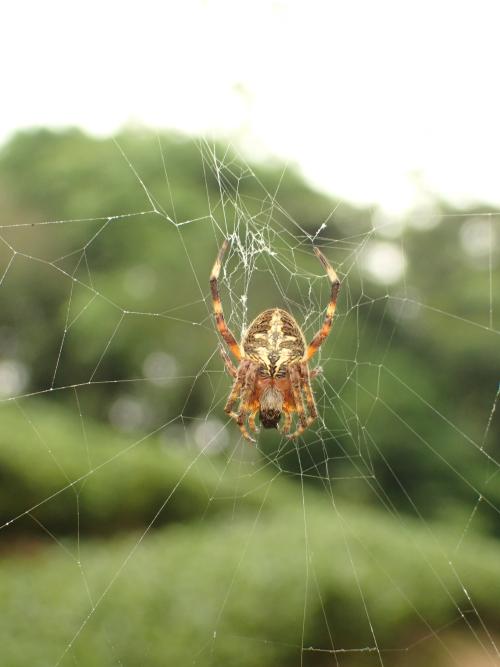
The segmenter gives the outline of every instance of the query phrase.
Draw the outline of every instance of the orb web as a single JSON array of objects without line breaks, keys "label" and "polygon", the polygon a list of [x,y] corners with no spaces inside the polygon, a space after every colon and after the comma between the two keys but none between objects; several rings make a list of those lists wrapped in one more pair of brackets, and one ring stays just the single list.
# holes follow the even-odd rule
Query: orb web
[{"label": "orb web", "polygon": [[[497,297],[499,214],[493,211],[451,212],[442,205],[410,212],[403,220],[389,220],[378,210],[360,210],[308,190],[305,207],[297,200],[307,188],[290,170],[251,165],[233,149],[204,139],[195,144],[204,210],[185,218],[190,190],[179,179],[179,152],[159,136],[147,170],[121,137],[114,142],[114,161],[126,167],[129,188],[144,206],[97,216],[15,222],[1,224],[1,291],[10,303],[20,294],[19,331],[26,337],[26,319],[39,310],[54,312],[55,327],[31,333],[50,337],[53,358],[19,358],[15,317],[3,328],[0,373],[2,421],[13,442],[4,455],[4,468],[12,475],[18,458],[29,457],[51,470],[49,477],[21,487],[21,498],[6,506],[2,530],[6,551],[25,533],[37,536],[63,571],[70,617],[51,641],[36,638],[36,624],[19,630],[29,643],[43,642],[46,665],[85,664],[86,651],[95,651],[111,664],[126,664],[134,641],[133,658],[157,664],[160,643],[153,633],[140,639],[137,609],[159,608],[154,622],[173,637],[166,642],[173,660],[183,656],[202,664],[230,664],[236,654],[242,664],[349,664],[417,664],[431,649],[451,664],[459,664],[464,648],[496,665],[500,658],[491,591],[498,581],[494,527],[500,511],[495,485],[499,462],[494,448],[499,390],[488,374],[477,400],[466,383],[469,361],[480,363],[498,347]],[[231,385],[217,350],[221,344],[213,322],[207,275],[223,239],[231,241],[219,280],[225,316],[238,340],[262,307],[279,306],[293,313],[309,341],[322,324],[330,286],[311,249],[320,247],[342,280],[341,292],[332,332],[313,360],[324,370],[312,383],[320,416],[298,440],[262,432],[255,447],[248,444],[222,410]],[[451,411],[442,376],[463,354],[464,370],[457,369],[457,411]],[[278,618],[256,620],[248,610],[267,600],[279,609]],[[47,602],[44,580],[33,570],[33,596],[40,606]],[[204,584],[213,575],[218,585],[209,604]],[[129,618],[129,639],[117,630],[118,619]],[[10,604],[26,592],[17,584],[8,592]],[[108,553],[101,552],[109,525],[114,535]],[[189,579],[200,568],[199,588],[190,589]],[[181,522],[200,526],[195,540]],[[49,611],[56,627],[61,612],[53,604]],[[167,535],[165,562],[159,563],[163,535]],[[474,420],[464,414],[469,399],[474,405]],[[126,353],[134,359],[123,372],[120,363]],[[442,284],[435,282],[436,267],[442,267]],[[51,600],[58,585],[49,575]],[[182,643],[183,632],[195,639]],[[117,266],[109,278],[106,266]]]}]

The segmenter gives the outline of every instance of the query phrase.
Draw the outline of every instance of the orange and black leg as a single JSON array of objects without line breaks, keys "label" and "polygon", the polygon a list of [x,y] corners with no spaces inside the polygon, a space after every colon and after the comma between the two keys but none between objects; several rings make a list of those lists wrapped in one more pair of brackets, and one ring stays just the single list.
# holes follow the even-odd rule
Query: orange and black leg
[{"label": "orange and black leg", "polygon": [[223,256],[227,249],[229,242],[225,240],[218,254],[211,273],[210,280],[210,285],[217,328],[224,340],[231,350],[231,351],[238,360],[242,358],[240,347],[237,342],[232,333],[229,329],[225,321],[217,283],[222,263]]},{"label": "orange and black leg", "polygon": [[233,407],[236,402],[239,398],[241,393],[242,387],[243,386],[240,378],[237,378],[234,383],[230,394],[227,400],[224,410],[231,418],[236,419],[238,418],[238,414],[233,411]]},{"label": "orange and black leg", "polygon": [[[244,380],[244,387],[241,398],[239,410],[236,420],[243,436],[248,440],[252,442],[256,442],[250,435],[244,422],[249,414],[249,425],[252,429],[252,415],[254,412],[254,402],[253,400],[257,378],[258,369],[258,365],[250,361],[247,368],[245,371]],[[253,426],[255,431],[255,421],[253,421]]]},{"label": "orange and black leg", "polygon": [[316,418],[317,418],[318,414],[314,397],[312,389],[310,382],[310,375],[307,363],[303,362],[300,368],[302,379],[302,388],[306,399],[306,403],[309,413],[307,419],[308,425],[307,423],[308,428]]},{"label": "orange and black leg", "polygon": [[257,410],[253,410],[249,416],[248,420],[249,428],[253,431],[257,433],[259,433],[260,429],[256,424],[256,420]]},{"label": "orange and black leg", "polygon": [[224,361],[227,372],[228,371],[229,375],[236,379],[237,375],[237,370],[227,353],[222,346],[219,349],[219,351],[221,356]]},{"label": "orange and black leg", "polygon": [[282,433],[287,434],[289,433],[291,424],[292,416],[292,411],[289,406],[285,406],[284,409],[284,420],[282,428]]},{"label": "orange and black leg", "polygon": [[302,384],[301,379],[300,370],[298,364],[292,364],[289,368],[290,381],[295,407],[299,421],[299,425],[294,433],[288,437],[292,438],[299,436],[307,427],[307,421],[302,394],[301,385]]},{"label": "orange and black leg", "polygon": [[224,410],[231,418],[236,419],[238,418],[238,413],[234,412],[233,408],[236,402],[240,399],[245,382],[245,376],[250,364],[250,360],[243,360],[240,364],[237,371],[236,378],[225,406]]},{"label": "orange and black leg", "polygon": [[[247,416],[252,410],[252,397],[255,389],[255,385],[257,377],[258,366],[249,360],[243,360],[240,365],[237,372],[237,377],[233,385],[233,388],[224,409],[229,416],[236,421],[243,436],[248,440],[254,442],[256,441],[250,436],[245,425],[245,420]],[[238,412],[233,411],[233,406],[239,398],[240,404]]]},{"label": "orange and black leg", "polygon": [[316,352],[330,332],[336,307],[338,294],[340,287],[340,282],[335,271],[327,260],[318,248],[314,247],[314,252],[325,269],[331,284],[331,294],[324,322],[321,328],[313,338],[306,351],[303,360],[308,361]]}]

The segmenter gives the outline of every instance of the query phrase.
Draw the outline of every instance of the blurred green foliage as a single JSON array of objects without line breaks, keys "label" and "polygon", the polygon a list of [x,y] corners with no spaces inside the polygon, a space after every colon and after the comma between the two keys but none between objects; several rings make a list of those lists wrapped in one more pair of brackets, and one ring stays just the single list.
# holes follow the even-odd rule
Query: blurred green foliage
[{"label": "blurred green foliage", "polygon": [[[480,490],[497,507],[500,496],[497,484],[484,487],[486,458],[479,450],[483,443],[498,460],[499,422],[493,419],[487,443],[481,442],[498,386],[498,292],[489,288],[499,283],[499,244],[492,242],[490,256],[466,252],[467,239],[498,219],[480,215],[490,209],[475,209],[474,216],[434,201],[432,210],[414,216],[427,226],[410,224],[393,243],[403,248],[407,259],[404,285],[382,286],[363,272],[363,244],[375,238],[388,243],[388,238],[371,234],[373,212],[354,208],[312,191],[292,169],[284,172],[281,164],[245,166],[228,150],[181,137],[128,130],[112,140],[93,139],[76,130],[58,132],[36,130],[17,134],[0,152],[0,200],[2,204],[3,238],[17,253],[14,258],[7,244],[0,246],[0,261],[5,266],[12,260],[4,281],[0,351],[27,364],[31,375],[30,391],[94,381],[83,397],[85,415],[107,420],[112,399],[124,394],[147,407],[146,431],[181,415],[184,423],[202,416],[228,393],[229,382],[223,377],[211,315],[207,277],[222,237],[217,227],[239,229],[242,243],[251,242],[252,229],[259,228],[280,261],[258,255],[249,285],[242,264],[228,264],[234,293],[248,295],[247,321],[271,304],[290,308],[311,334],[319,324],[328,289],[324,281],[313,283],[317,314],[311,319],[309,283],[300,280],[302,273],[317,271],[305,232],[314,236],[327,219],[326,252],[344,279],[335,329],[320,356],[326,379],[317,392],[339,397],[321,404],[328,431],[322,433],[322,443],[309,433],[310,452],[316,462],[324,461],[323,440],[334,455],[346,455],[336,466],[338,476],[374,472],[400,509],[411,509],[401,485],[425,515],[466,514]],[[160,350],[175,360],[175,380],[162,386],[149,382],[119,383],[144,376],[144,359]],[[223,300],[233,328],[238,334],[245,313],[241,301],[231,299],[223,284]],[[499,532],[498,514],[484,506],[484,520]],[[59,392],[61,402],[75,403],[72,392]],[[218,175],[211,168],[212,152],[218,156]],[[357,470],[352,469],[352,455],[360,454]],[[67,223],[30,226],[45,220]]]},{"label": "blurred green foliage", "polygon": [[[439,540],[423,524],[341,504],[333,510],[327,498],[313,489],[306,489],[304,497],[298,485],[278,480],[279,486],[287,486],[286,499],[281,488],[276,499],[274,484],[269,477],[261,511],[252,516],[239,510],[235,516],[183,526],[173,526],[148,534],[145,540],[140,533],[112,540],[89,540],[79,546],[71,541],[3,562],[0,580],[0,596],[10,615],[2,621],[0,633],[3,661],[11,667],[52,666],[64,655],[61,665],[126,665],[204,664],[256,666],[298,664],[301,645],[327,649],[374,646],[374,635],[379,646],[402,650],[383,654],[384,664],[422,664],[422,650],[404,651],[417,637],[427,637],[428,664],[444,664],[435,657],[446,653],[446,640],[431,631],[452,621],[466,630],[467,618],[460,619],[459,609],[468,608],[467,595],[471,595],[485,622],[498,618],[498,544],[478,538],[455,551],[456,541],[445,526],[435,526]],[[377,664],[377,655],[342,656],[342,664],[356,664],[369,657],[361,664]],[[304,652],[304,664],[321,664],[322,654]],[[236,483],[237,466],[225,470],[225,484]],[[122,496],[123,512],[134,511],[134,499]],[[181,494],[192,493],[195,506],[200,495],[191,484]],[[454,570],[449,567],[449,558],[453,556]],[[372,631],[364,607],[368,608]],[[35,559],[36,570],[28,569]],[[302,503],[308,508],[304,518]]]},{"label": "blurred green foliage", "polygon": [[[228,149],[181,137],[134,130],[108,140],[92,138],[77,130],[18,133],[0,152],[1,286],[0,361],[15,362],[28,370],[30,397],[0,404],[0,518],[3,555],[0,596],[9,611],[0,631],[3,661],[11,666],[55,664],[82,625],[82,632],[59,664],[163,664],[274,665],[297,664],[298,646],[374,646],[363,604],[369,609],[375,636],[384,646],[402,648],[456,619],[470,592],[483,618],[498,624],[498,550],[500,487],[495,483],[500,425],[492,411],[498,386],[499,247],[477,242],[498,222],[489,209],[457,210],[434,200],[431,211],[415,212],[399,235],[373,231],[373,214],[313,191],[293,169],[284,171],[280,163],[245,165]],[[299,447],[262,433],[258,451],[234,449],[239,433],[231,423],[229,447],[208,457],[200,452],[210,436],[195,430],[219,416],[230,385],[218,355],[207,278],[223,233],[237,230],[242,244],[250,249],[257,229],[274,253],[247,255],[255,270],[250,274],[237,253],[227,258],[230,282],[222,280],[223,304],[235,333],[261,310],[274,304],[291,310],[310,336],[321,323],[328,288],[309,250],[314,236],[341,275],[342,289],[334,331],[318,357],[325,373],[314,386],[324,424],[309,431]],[[403,281],[384,286],[365,270],[365,250],[378,241],[403,249],[407,263]],[[107,423],[120,400],[122,413],[139,404],[142,417],[123,434]],[[166,377],[153,382],[146,372],[150,354],[168,355]],[[330,664],[331,655],[305,651],[303,664]],[[444,643],[434,636],[428,664],[437,663]],[[377,664],[377,656],[353,654],[351,664]],[[399,664],[399,652],[384,655],[384,664]],[[451,554],[463,587],[448,565]],[[214,174],[212,151],[221,159]]]},{"label": "blurred green foliage", "polygon": [[142,441],[126,439],[107,428],[87,420],[83,437],[80,423],[60,408],[51,408],[33,406],[21,415],[16,408],[3,409],[0,439],[0,523],[4,524],[17,517],[23,518],[12,525],[12,531],[25,535],[38,525],[58,534],[109,534],[114,531],[129,530],[146,525],[151,521],[155,510],[159,512],[153,524],[160,525],[166,522],[187,521],[221,512],[231,513],[235,512],[235,493],[240,497],[237,510],[241,513],[261,506],[269,476],[254,472],[251,477],[239,477],[237,489],[222,462],[208,460],[197,450],[190,451],[188,460],[184,449],[172,442],[167,443],[158,437],[150,437]]}]

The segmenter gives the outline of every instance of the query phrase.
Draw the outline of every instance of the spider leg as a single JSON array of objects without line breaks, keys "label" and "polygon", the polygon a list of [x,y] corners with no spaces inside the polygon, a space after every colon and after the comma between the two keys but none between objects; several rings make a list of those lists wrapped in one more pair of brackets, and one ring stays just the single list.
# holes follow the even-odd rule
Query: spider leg
[{"label": "spider leg", "polygon": [[330,332],[336,307],[338,293],[340,288],[340,282],[336,273],[328,261],[318,248],[314,247],[314,252],[325,269],[331,284],[331,294],[324,322],[321,328],[316,334],[309,345],[305,353],[303,360],[308,361],[316,352]]},{"label": "spider leg", "polygon": [[[237,422],[243,437],[252,442],[256,442],[250,435],[245,425],[245,419],[248,414],[252,412],[253,403],[252,399],[255,389],[255,385],[257,377],[258,365],[248,360],[243,360],[238,368],[237,375],[234,385],[225,407],[226,413]],[[238,412],[233,411],[234,404],[240,396],[240,404]]]},{"label": "spider leg", "polygon": [[221,356],[224,361],[227,372],[228,371],[229,375],[236,379],[237,375],[237,371],[229,356],[225,350],[221,345],[219,351]]},{"label": "spider leg", "polygon": [[[251,442],[255,442],[255,439],[251,437],[244,423],[245,417],[248,413],[248,409],[246,406],[244,401],[242,400],[241,406],[238,412],[234,412],[234,411],[230,409],[228,410],[226,405],[225,411],[231,418],[235,420],[239,427],[243,437]],[[238,387],[236,397],[233,401],[233,405],[241,389],[241,384],[237,379],[235,386],[237,383]]]},{"label": "spider leg", "polygon": [[233,418],[236,418],[238,415],[231,410],[238,399],[241,393],[242,385],[240,378],[237,378],[234,383],[230,394],[225,405],[224,410],[227,414]]},{"label": "spider leg", "polygon": [[236,378],[224,408],[224,411],[233,418],[237,418],[237,414],[233,412],[233,406],[240,397],[245,381],[246,373],[251,362],[245,359],[240,364],[236,372]]},{"label": "spider leg", "polygon": [[257,410],[255,410],[249,415],[248,419],[248,423],[251,430],[257,433],[259,433],[260,429],[256,426],[256,422],[255,420],[257,412]]},{"label": "spider leg", "polygon": [[[300,369],[299,373],[300,405],[297,410],[300,418],[300,422],[295,432],[289,437],[294,438],[300,435],[314,422],[318,415],[313,393],[310,383],[310,376],[306,361],[300,364]],[[303,392],[305,396],[308,413],[306,416],[305,413],[302,392]]]},{"label": "spider leg", "polygon": [[244,408],[237,414],[232,413],[231,415],[236,421],[240,429],[241,433],[244,438],[250,442],[255,443],[256,441],[250,434],[245,424],[245,418],[248,413],[247,409]]},{"label": "spider leg", "polygon": [[290,430],[291,423],[292,417],[292,411],[288,405],[286,405],[283,410],[284,414],[284,420],[283,425],[281,430],[283,434],[288,434]]},{"label": "spider leg", "polygon": [[[254,412],[254,401],[252,400],[257,379],[257,376],[259,365],[249,361],[245,371],[244,380],[244,392],[243,390],[237,422],[241,432],[244,437],[251,442],[256,442],[250,435],[245,425],[245,419],[250,413],[249,420],[249,425],[252,429],[252,419]],[[253,420],[253,430],[256,430],[254,418]]]},{"label": "spider leg", "polygon": [[318,376],[323,374],[323,368],[320,366],[318,366],[316,367],[310,371],[309,375],[310,379],[313,379]]},{"label": "spider leg", "polygon": [[225,240],[219,251],[210,276],[210,285],[217,329],[235,357],[239,360],[242,358],[241,350],[234,336],[226,324],[223,311],[217,283],[222,263],[223,256],[226,251],[229,244],[228,240]]},{"label": "spider leg", "polygon": [[307,422],[301,388],[301,378],[298,364],[292,364],[289,368],[290,382],[295,406],[300,424],[296,431],[288,437],[293,438],[303,432],[307,427]]},{"label": "spider leg", "polygon": [[318,414],[313,392],[310,382],[310,377],[313,375],[309,373],[307,363],[303,362],[300,367],[302,378],[302,387],[305,395],[307,407],[309,412],[307,419],[308,423],[307,426],[310,426],[315,419],[317,418]]}]

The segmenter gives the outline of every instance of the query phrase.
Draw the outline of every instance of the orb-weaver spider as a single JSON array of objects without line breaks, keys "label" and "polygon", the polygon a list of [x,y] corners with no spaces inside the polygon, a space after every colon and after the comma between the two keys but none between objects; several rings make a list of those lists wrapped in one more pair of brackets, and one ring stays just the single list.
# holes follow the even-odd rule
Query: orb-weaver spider
[{"label": "orb-weaver spider", "polygon": [[[303,333],[293,316],[283,309],[273,308],[264,311],[253,320],[239,345],[225,322],[217,282],[224,255],[230,243],[226,239],[220,249],[210,276],[210,283],[217,329],[239,363],[237,369],[222,346],[221,351],[228,372],[235,380],[224,411],[237,422],[243,436],[248,440],[255,442],[249,433],[245,424],[246,418],[251,431],[258,432],[255,421],[257,411],[263,428],[278,428],[278,422],[284,412],[283,433],[289,433],[293,413],[297,412],[299,425],[290,437],[298,437],[318,416],[310,380],[322,370],[318,368],[309,372],[308,363],[330,332],[335,311],[340,282],[333,268],[317,247],[312,248],[324,268],[331,283],[331,295],[323,325],[307,347]],[[239,408],[237,412],[233,409],[239,399]]]}]

